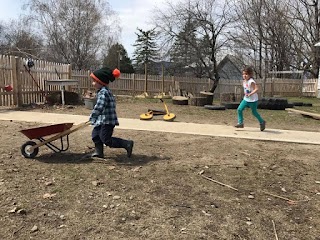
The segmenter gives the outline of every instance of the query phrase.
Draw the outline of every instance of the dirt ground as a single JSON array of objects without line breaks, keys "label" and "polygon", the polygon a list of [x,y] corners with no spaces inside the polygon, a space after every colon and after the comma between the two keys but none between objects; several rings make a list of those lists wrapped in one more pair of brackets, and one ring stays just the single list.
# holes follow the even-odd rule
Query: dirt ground
[{"label": "dirt ground", "polygon": [[[92,151],[93,145],[90,138],[91,127],[70,134],[70,149],[62,153],[54,153],[46,147],[41,147],[36,159],[25,159],[20,152],[21,145],[28,140],[19,130],[38,126],[40,124],[10,121],[0,121],[1,132],[0,160],[0,239],[155,239],[189,239],[260,240],[280,239],[295,240],[320,240],[320,149],[318,145],[297,144],[165,133],[148,132],[116,129],[114,136],[135,140],[133,156],[129,159],[123,149],[112,149],[105,147],[105,159],[83,159],[84,155]],[[197,108],[169,105],[169,109],[177,115],[176,121],[223,124],[231,125],[236,121],[235,109],[222,112],[213,111],[205,112]],[[276,113],[261,111],[267,121],[267,127],[290,129],[319,131],[319,121],[301,118],[283,111]],[[119,102],[118,107],[119,117],[137,117],[149,108],[163,108],[158,102],[144,103],[124,100]],[[90,110],[80,107],[73,108],[56,108],[32,109],[32,111],[49,111],[74,114],[89,114]],[[256,122],[246,113],[246,125],[257,126]]]}]

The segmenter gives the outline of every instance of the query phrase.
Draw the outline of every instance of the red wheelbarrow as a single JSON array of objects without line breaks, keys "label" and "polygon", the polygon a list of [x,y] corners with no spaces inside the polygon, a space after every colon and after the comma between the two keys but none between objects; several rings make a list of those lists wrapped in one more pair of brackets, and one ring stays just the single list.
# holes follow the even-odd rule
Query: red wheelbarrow
[{"label": "red wheelbarrow", "polygon": [[[26,158],[33,158],[37,155],[39,151],[39,147],[45,145],[49,148],[55,152],[62,152],[68,150],[69,146],[69,134],[78,130],[90,124],[90,121],[79,124],[73,127],[73,123],[64,123],[46,126],[34,128],[26,129],[19,131],[31,140],[37,139],[41,142],[37,143],[34,141],[28,141],[21,146],[21,151],[22,155]],[[60,146],[56,145],[52,142],[60,138]],[[47,139],[43,138],[48,136],[52,136]]]}]

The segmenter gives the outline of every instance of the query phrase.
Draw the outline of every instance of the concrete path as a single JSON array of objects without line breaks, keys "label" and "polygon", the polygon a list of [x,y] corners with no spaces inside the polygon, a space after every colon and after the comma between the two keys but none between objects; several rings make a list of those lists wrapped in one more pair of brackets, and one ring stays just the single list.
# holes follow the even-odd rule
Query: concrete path
[{"label": "concrete path", "polygon": [[[175,122],[168,122],[160,120],[143,121],[138,119],[119,118],[120,125],[116,128],[121,129],[125,129],[146,131],[163,132],[212,136],[219,137],[225,137],[249,139],[269,141],[289,142],[320,145],[320,132],[294,131],[288,130],[272,129],[266,128],[266,130],[262,132],[257,128],[246,127],[242,129],[237,129],[232,126],[218,125],[204,124],[188,123],[173,121]],[[87,121],[89,116],[79,115],[74,115],[50,113],[45,113],[22,111],[0,110],[0,120],[24,121],[27,122],[35,122],[51,124],[64,123],[70,122],[75,124],[79,124]]]}]

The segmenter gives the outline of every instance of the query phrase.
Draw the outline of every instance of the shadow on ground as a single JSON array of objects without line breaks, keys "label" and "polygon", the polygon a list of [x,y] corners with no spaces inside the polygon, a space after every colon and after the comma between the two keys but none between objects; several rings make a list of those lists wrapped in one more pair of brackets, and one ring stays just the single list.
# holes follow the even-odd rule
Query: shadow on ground
[{"label": "shadow on ground", "polygon": [[90,158],[88,153],[84,154],[72,153],[54,153],[52,154],[45,154],[35,158],[37,161],[45,163],[56,164],[88,164],[93,162],[97,163],[112,164],[124,165],[137,166],[144,165],[150,162],[159,161],[167,161],[171,159],[170,157],[161,157],[150,155],[152,156],[145,155],[135,154],[128,158],[126,154],[106,156],[105,158]]}]

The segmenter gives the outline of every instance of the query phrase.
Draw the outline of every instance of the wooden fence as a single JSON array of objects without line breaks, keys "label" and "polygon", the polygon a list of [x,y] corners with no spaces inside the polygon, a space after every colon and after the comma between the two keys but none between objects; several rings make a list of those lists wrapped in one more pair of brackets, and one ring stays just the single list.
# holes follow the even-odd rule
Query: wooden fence
[{"label": "wooden fence", "polygon": [[180,95],[182,92],[194,94],[204,90],[209,90],[211,85],[211,81],[206,79],[202,79],[182,77],[169,76],[151,75],[146,76],[142,74],[122,74],[120,78],[110,84],[110,87],[115,94],[122,94],[137,95],[146,92],[150,95],[154,95],[164,93],[174,95]]},{"label": "wooden fence", "polygon": [[[44,99],[46,88],[48,91],[59,90],[57,86],[45,86],[45,81],[53,79],[70,79],[70,65],[48,62],[39,60],[35,61],[35,67],[30,69],[27,67],[26,63],[27,59],[11,56],[0,56],[0,106],[20,106],[24,104],[44,102]],[[13,91],[7,92],[2,88],[7,85],[11,85],[13,87]]]},{"label": "wooden fence", "polygon": [[[295,97],[316,97],[317,89],[318,79],[294,79],[272,78],[266,79],[255,79],[260,89],[259,94],[261,96],[270,97],[274,96]],[[218,87],[215,92],[215,98],[219,98],[221,94],[226,93],[234,93],[237,100],[241,99],[243,95],[242,81],[224,80],[219,83]]]},{"label": "wooden fence", "polygon": [[[79,80],[79,87],[74,87],[68,86],[67,90],[76,91],[80,90],[81,95],[85,94],[87,90],[94,90],[92,87],[92,82],[89,76],[90,72],[85,70],[77,71],[71,69],[70,65],[66,64],[55,63],[38,60],[34,61],[35,65],[30,70],[25,64],[27,59],[18,57],[0,55],[0,106],[20,106],[24,104],[37,103],[43,103],[45,99],[44,95],[48,92],[60,90],[58,86],[46,86],[46,80],[69,79]],[[212,82],[208,79],[193,78],[187,77],[145,75],[139,74],[127,74],[123,73],[120,78],[109,85],[115,95],[131,95],[133,96],[147,92],[150,95],[154,95],[164,93],[173,95],[188,94],[195,96],[199,96],[201,91],[208,91],[212,86]],[[259,95],[270,96],[278,95],[283,96],[308,96],[312,97],[317,96],[317,79],[310,79],[306,80],[296,79],[279,79],[273,78],[264,80],[260,79],[256,80],[261,90]],[[237,100],[242,97],[242,85],[241,81],[227,80],[221,80],[215,92],[214,97],[219,99],[223,93],[231,93],[235,95]],[[2,88],[7,85],[13,86],[13,91],[7,92]]]}]

